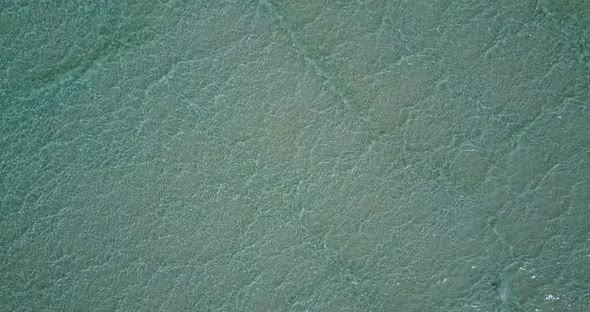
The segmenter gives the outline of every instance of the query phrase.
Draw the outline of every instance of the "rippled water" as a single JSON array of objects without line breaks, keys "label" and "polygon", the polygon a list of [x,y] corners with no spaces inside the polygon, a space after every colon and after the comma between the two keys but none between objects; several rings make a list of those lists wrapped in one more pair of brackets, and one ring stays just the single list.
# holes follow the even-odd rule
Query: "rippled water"
[{"label": "rippled water", "polygon": [[590,3],[574,0],[504,1],[169,1],[0,1],[0,303],[1,311],[590,311]]}]

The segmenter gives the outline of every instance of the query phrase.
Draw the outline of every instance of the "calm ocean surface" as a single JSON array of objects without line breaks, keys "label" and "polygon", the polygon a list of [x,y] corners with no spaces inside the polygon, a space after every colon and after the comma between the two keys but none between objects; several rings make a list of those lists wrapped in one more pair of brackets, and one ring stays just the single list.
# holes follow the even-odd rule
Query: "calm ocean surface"
[{"label": "calm ocean surface", "polygon": [[502,311],[590,311],[590,0],[340,1],[282,0],[216,1],[0,0],[0,311]]}]

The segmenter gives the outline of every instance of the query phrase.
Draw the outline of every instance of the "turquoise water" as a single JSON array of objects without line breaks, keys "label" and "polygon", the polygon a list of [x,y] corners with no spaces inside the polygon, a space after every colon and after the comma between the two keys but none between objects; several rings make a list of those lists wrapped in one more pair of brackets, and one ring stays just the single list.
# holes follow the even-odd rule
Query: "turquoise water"
[{"label": "turquoise water", "polygon": [[0,1],[0,311],[590,311],[590,2],[582,0],[496,1],[106,1]]}]

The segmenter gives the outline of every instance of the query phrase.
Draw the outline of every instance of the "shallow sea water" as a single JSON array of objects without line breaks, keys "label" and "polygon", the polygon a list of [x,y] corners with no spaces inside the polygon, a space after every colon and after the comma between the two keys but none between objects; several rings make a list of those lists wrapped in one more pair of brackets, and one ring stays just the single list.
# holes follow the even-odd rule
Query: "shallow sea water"
[{"label": "shallow sea water", "polygon": [[240,1],[40,1],[0,0],[0,311],[590,311],[590,2],[581,0],[497,1],[300,1],[278,0]]}]

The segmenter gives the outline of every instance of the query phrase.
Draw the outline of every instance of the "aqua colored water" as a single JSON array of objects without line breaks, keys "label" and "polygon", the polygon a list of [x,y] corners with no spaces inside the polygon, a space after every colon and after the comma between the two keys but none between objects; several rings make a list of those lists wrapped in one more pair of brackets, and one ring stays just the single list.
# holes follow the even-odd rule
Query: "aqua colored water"
[{"label": "aqua colored water", "polygon": [[278,0],[242,1],[50,1],[0,0],[0,311],[586,311],[590,311],[590,2],[582,0],[496,1],[300,1]]}]

